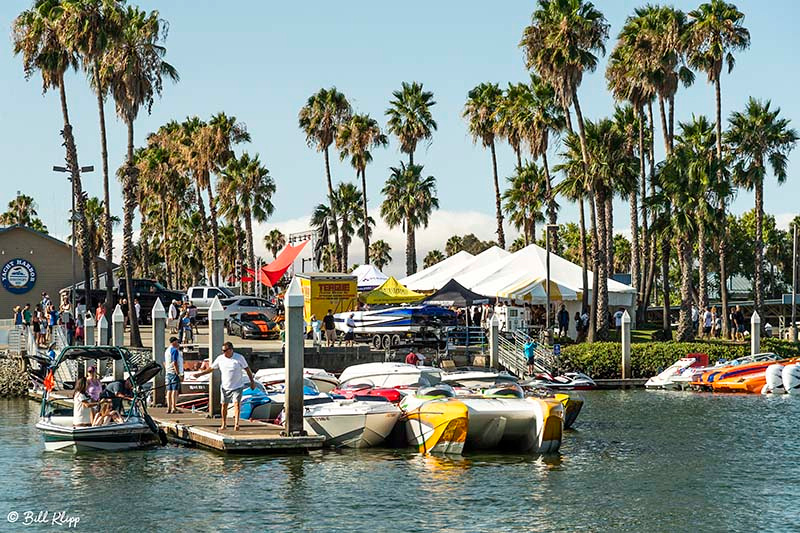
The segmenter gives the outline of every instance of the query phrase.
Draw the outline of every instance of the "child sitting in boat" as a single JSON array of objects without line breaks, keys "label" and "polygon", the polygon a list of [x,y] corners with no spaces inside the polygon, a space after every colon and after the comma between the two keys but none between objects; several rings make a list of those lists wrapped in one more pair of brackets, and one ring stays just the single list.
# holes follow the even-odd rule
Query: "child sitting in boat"
[{"label": "child sitting in boat", "polygon": [[98,402],[92,401],[86,391],[87,387],[87,382],[85,378],[81,377],[75,383],[73,401],[73,426],[78,427],[88,427],[92,426],[92,408],[98,405]]},{"label": "child sitting in boat", "polygon": [[116,411],[111,408],[111,400],[105,400],[100,403],[100,409],[94,419],[92,426],[102,426],[114,423],[122,423],[123,421],[121,416]]}]

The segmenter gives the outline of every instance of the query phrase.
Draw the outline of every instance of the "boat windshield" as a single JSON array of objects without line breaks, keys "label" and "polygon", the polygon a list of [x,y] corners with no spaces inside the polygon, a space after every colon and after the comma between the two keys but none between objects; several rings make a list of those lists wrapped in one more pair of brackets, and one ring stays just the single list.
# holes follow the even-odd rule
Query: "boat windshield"
[{"label": "boat windshield", "polygon": [[437,372],[421,372],[419,378],[419,383],[418,381],[420,387],[427,387],[436,385],[441,383],[441,374]]}]

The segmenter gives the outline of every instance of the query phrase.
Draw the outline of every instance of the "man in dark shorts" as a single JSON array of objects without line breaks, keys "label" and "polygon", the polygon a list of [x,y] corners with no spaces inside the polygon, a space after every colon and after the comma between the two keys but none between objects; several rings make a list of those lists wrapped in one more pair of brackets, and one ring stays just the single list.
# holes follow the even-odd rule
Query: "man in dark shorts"
[{"label": "man in dark shorts", "polygon": [[112,409],[118,413],[121,413],[123,409],[122,399],[131,401],[133,398],[133,388],[130,379],[125,379],[112,382],[107,385],[104,392],[101,394],[101,398],[110,398],[112,403]]},{"label": "man in dark shorts", "polygon": [[328,347],[332,347],[334,345],[336,338],[335,319],[330,308],[327,313],[323,319],[323,330],[324,328],[326,342]]},{"label": "man in dark shorts", "polygon": [[738,304],[735,308],[734,317],[734,321],[736,326],[736,330],[735,334],[736,340],[744,341],[746,339],[744,334],[746,330],[745,318],[740,306]]}]

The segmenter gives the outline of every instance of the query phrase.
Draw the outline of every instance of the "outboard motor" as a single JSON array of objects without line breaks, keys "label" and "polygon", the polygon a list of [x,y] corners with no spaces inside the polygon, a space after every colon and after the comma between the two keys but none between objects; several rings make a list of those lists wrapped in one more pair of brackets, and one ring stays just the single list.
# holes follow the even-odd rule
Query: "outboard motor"
[{"label": "outboard motor", "polygon": [[783,365],[777,364],[773,364],[768,367],[765,372],[766,382],[762,389],[762,394],[782,394],[786,392],[782,374],[784,368]]},{"label": "outboard motor", "polygon": [[796,364],[791,364],[784,367],[782,371],[782,378],[783,386],[786,392],[793,395],[800,395],[800,365]]}]

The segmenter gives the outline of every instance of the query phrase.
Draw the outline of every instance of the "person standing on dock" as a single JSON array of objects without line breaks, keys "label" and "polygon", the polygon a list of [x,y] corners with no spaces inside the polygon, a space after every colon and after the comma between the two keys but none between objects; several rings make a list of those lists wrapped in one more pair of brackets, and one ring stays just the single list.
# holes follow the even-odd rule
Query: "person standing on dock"
[{"label": "person standing on dock", "polygon": [[328,309],[327,313],[323,319],[323,322],[326,342],[328,347],[332,347],[334,345],[336,338],[335,319],[332,310]]},{"label": "person standing on dock", "polygon": [[227,408],[230,403],[234,403],[234,430],[238,431],[240,427],[240,421],[241,399],[244,388],[243,373],[246,373],[249,379],[251,389],[256,389],[254,377],[246,361],[242,355],[234,352],[232,342],[223,342],[223,354],[216,357],[210,368],[194,374],[196,378],[209,373],[216,369],[220,369],[221,379],[220,391],[221,395],[221,424],[219,431],[227,429]]},{"label": "person standing on dock", "polygon": [[180,348],[179,339],[174,336],[170,338],[170,346],[165,350],[166,387],[167,414],[178,413],[177,404],[178,396],[180,391],[183,372],[183,356]]}]

